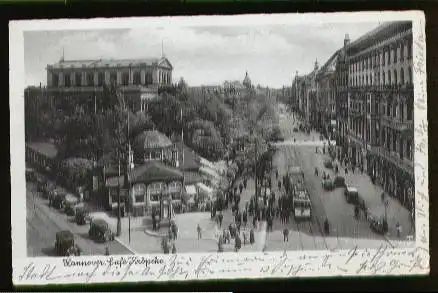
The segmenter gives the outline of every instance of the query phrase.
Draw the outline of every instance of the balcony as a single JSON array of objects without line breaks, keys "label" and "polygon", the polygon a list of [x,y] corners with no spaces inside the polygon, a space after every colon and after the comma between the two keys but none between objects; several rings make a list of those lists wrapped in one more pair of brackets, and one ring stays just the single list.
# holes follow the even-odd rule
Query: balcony
[{"label": "balcony", "polygon": [[414,125],[414,124],[413,120],[409,120],[401,121],[398,119],[389,117],[385,115],[386,116],[382,116],[382,125],[383,125],[402,132],[410,130],[411,131],[413,131]]},{"label": "balcony", "polygon": [[400,158],[399,154],[396,152],[387,150],[386,148],[382,147],[380,147],[380,154],[381,156],[395,165],[399,168],[404,170],[408,172],[411,176],[414,176],[414,165],[413,161],[406,158]]}]

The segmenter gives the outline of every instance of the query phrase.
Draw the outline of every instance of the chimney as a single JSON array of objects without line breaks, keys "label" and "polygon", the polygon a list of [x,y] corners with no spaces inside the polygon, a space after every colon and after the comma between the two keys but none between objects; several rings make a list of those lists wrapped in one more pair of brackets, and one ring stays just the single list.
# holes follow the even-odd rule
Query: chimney
[{"label": "chimney", "polygon": [[350,43],[350,39],[348,34],[345,34],[344,43],[344,48],[346,48]]}]

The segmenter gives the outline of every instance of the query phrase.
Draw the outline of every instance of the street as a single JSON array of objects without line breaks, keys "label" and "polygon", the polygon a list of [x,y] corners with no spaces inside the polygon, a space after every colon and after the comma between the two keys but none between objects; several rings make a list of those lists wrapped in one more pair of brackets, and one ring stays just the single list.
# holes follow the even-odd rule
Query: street
[{"label": "street", "polygon": [[[299,247],[288,247],[288,249],[327,249],[327,239],[322,237],[322,224],[326,217],[330,224],[330,237],[346,237],[376,239],[382,240],[383,236],[372,231],[363,214],[356,220],[354,216],[354,207],[346,202],[343,188],[338,188],[332,191],[325,191],[321,185],[321,174],[317,177],[314,172],[315,168],[330,174],[331,178],[335,176],[334,171],[324,168],[323,163],[328,156],[322,154],[321,146],[316,154],[316,147],[291,145],[279,146],[273,160],[273,168],[278,170],[280,179],[292,166],[300,166],[304,173],[305,183],[311,197],[313,217],[311,221],[297,223],[293,220],[288,226],[290,230],[297,233],[299,240],[292,242]],[[378,187],[372,185],[366,175],[358,172],[345,174],[344,169],[341,168],[340,175],[345,177],[347,185],[357,187],[369,208],[370,212],[377,216],[382,216],[382,204],[380,200],[380,191]],[[398,222],[405,228],[400,235],[402,239],[409,235],[411,226],[409,219],[409,213],[395,200],[389,199],[388,216],[389,233],[385,235],[386,239],[396,239],[395,227]],[[285,115],[280,123],[280,128],[286,141],[294,138],[298,141],[303,140],[319,140],[319,133],[313,132],[309,135],[294,132],[293,128],[299,123],[289,115]],[[273,226],[274,231],[267,236],[267,246],[271,249],[284,248],[279,242],[283,242],[282,231],[285,227],[276,219]],[[274,193],[283,193],[285,189],[278,191],[277,184],[273,184]],[[276,179],[272,174],[272,181],[276,183]],[[309,235],[318,237],[308,238]]]},{"label": "street", "polygon": [[48,200],[43,199],[37,191],[35,184],[31,182],[26,182],[26,189],[27,235],[28,256],[55,256],[54,251],[54,246],[57,232],[63,230],[69,230],[75,234],[75,242],[81,249],[83,255],[103,255],[105,252],[105,247],[108,246],[111,254],[133,254],[116,240],[105,244],[97,243],[88,238],[88,231],[89,225],[79,226],[70,219],[63,213],[48,206]]}]

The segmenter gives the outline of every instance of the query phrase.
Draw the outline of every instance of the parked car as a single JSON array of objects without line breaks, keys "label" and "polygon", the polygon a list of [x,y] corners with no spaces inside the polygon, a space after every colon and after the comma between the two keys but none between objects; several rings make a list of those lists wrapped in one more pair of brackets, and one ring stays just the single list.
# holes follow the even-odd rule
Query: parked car
[{"label": "parked car", "polygon": [[348,203],[355,204],[359,204],[360,202],[359,194],[357,188],[351,187],[346,187],[344,191],[344,194],[346,198],[347,202]]},{"label": "parked car", "polygon": [[333,167],[333,163],[332,160],[328,159],[327,158],[324,162],[324,167],[330,169],[334,168]]},{"label": "parked car", "polygon": [[75,216],[75,220],[76,224],[80,225],[84,225],[86,224],[88,219],[89,219],[89,213],[87,209],[83,205],[81,206],[77,206],[76,209]]},{"label": "parked car", "polygon": [[101,219],[92,219],[90,222],[89,237],[97,241],[103,242],[112,241],[114,240],[114,234],[110,229],[108,224],[105,220]]},{"label": "parked car", "polygon": [[322,182],[322,186],[324,189],[325,190],[330,191],[334,189],[335,189],[335,185],[333,180],[331,179],[323,179]]},{"label": "parked car", "polygon": [[340,187],[344,187],[346,186],[345,182],[345,178],[342,176],[336,176],[334,179],[333,184],[334,182],[335,188]]},{"label": "parked car", "polygon": [[59,256],[72,256],[74,255],[79,256],[81,253],[81,249],[75,243],[74,237],[73,233],[67,230],[63,230],[65,231],[60,231],[56,233],[55,248],[56,254]]},{"label": "parked car", "polygon": [[75,216],[76,210],[77,205],[79,202],[78,198],[73,195],[69,193],[67,193],[65,197],[64,204],[64,212],[69,216]]},{"label": "parked car", "polygon": [[63,209],[65,204],[66,193],[64,189],[60,188],[54,188],[49,194],[49,205],[52,206],[57,209]]},{"label": "parked car", "polygon": [[49,198],[52,191],[56,189],[56,185],[53,181],[49,180],[47,180],[44,185],[42,193],[44,198]]}]

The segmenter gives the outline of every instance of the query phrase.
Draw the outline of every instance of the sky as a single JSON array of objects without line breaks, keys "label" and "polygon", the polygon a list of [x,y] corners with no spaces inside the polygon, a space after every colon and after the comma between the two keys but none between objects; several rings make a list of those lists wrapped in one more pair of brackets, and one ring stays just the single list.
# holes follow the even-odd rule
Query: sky
[{"label": "sky", "polygon": [[177,82],[182,76],[190,86],[222,84],[226,80],[238,80],[242,81],[247,70],[253,84],[277,88],[291,84],[296,71],[300,74],[312,72],[316,59],[322,66],[342,45],[346,33],[352,41],[378,26],[378,23],[357,22],[359,23],[346,23],[298,25],[224,26],[168,26],[126,29],[41,31],[24,31],[24,57],[26,80],[26,85],[46,84],[46,65],[58,62],[64,49],[65,60],[115,59],[135,59],[161,57],[162,51],[174,67],[173,82]]}]

